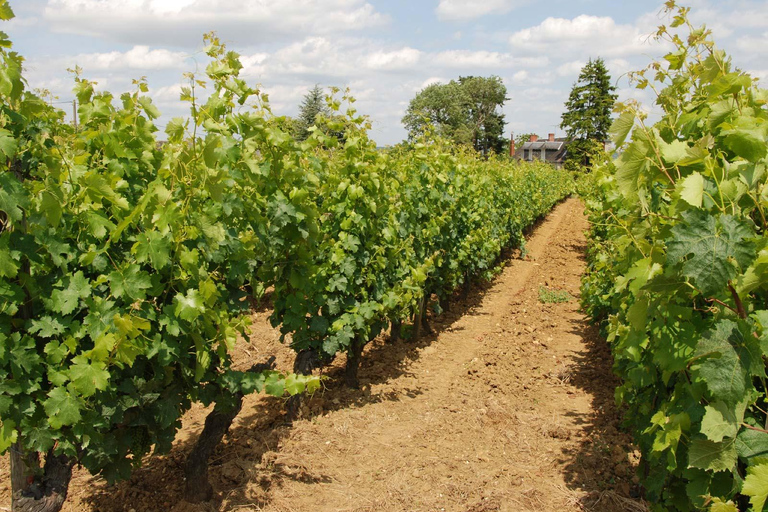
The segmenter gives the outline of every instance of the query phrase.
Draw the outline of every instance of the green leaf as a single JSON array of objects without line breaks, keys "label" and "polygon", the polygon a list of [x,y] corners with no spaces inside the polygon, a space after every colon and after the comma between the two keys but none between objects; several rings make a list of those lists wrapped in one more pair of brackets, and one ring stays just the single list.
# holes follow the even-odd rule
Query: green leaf
[{"label": "green leaf", "polygon": [[287,391],[289,395],[293,396],[303,392],[305,389],[305,383],[301,379],[301,378],[294,374],[289,374],[285,379],[285,391]]},{"label": "green leaf", "polygon": [[161,270],[170,263],[171,240],[165,236],[156,231],[150,231],[139,235],[133,249],[136,254],[138,262],[144,262],[149,260],[155,269]]},{"label": "green leaf", "polygon": [[147,96],[142,96],[138,98],[138,103],[143,107],[146,114],[149,119],[152,120],[159,118],[161,116],[161,112],[159,110],[152,102],[151,98]]},{"label": "green leaf", "polygon": [[659,139],[658,143],[661,155],[664,161],[670,164],[676,164],[686,158],[689,148],[687,143],[677,140],[673,140],[671,143],[667,143],[661,139]]},{"label": "green leaf", "polygon": [[117,298],[123,298],[131,302],[144,299],[146,295],[146,291],[151,287],[151,276],[146,272],[141,270],[139,266],[135,264],[130,264],[119,271],[113,271],[109,276],[110,289],[113,296]]},{"label": "green leaf", "polygon": [[13,19],[15,15],[7,1],[8,0],[0,0],[0,20],[7,21]]},{"label": "green leaf", "polygon": [[617,148],[623,145],[634,124],[635,116],[633,112],[626,111],[614,120],[609,130],[609,135]]},{"label": "green leaf", "polygon": [[27,208],[28,200],[26,192],[23,187],[11,172],[0,172],[0,211],[5,212],[10,220],[17,222],[21,220],[23,216],[23,208]]},{"label": "green leaf", "polygon": [[703,333],[696,348],[695,356],[696,360],[692,369],[697,377],[701,378],[709,391],[713,399],[732,404],[739,403],[746,398],[748,386],[751,386],[752,371],[756,365],[762,365],[762,359],[757,340],[745,338],[734,321],[725,319],[718,322],[714,328]]},{"label": "green leaf", "polygon": [[178,292],[174,298],[174,302],[176,303],[174,313],[179,318],[191,322],[198,318],[205,310],[204,300],[199,294],[198,289],[188,289],[186,296]]},{"label": "green leaf", "polygon": [[37,333],[40,338],[50,338],[56,335],[63,333],[65,329],[65,326],[61,324],[58,320],[49,316],[44,316],[39,319],[31,321],[31,326],[28,331],[33,334]]},{"label": "green leaf", "polygon": [[729,500],[726,502],[719,498],[715,497],[712,501],[712,504],[708,512],[739,512],[739,509],[733,501]]},{"label": "green leaf", "polygon": [[647,326],[647,319],[648,307],[649,305],[647,299],[639,299],[627,310],[627,320],[634,329],[638,331],[644,332]]},{"label": "green leaf", "polygon": [[43,402],[45,411],[49,418],[49,422],[53,428],[58,429],[64,426],[74,425],[81,420],[80,405],[77,399],[71,396],[69,392],[63,387],[56,387],[47,394],[49,398]]},{"label": "green leaf", "polygon": [[689,448],[689,467],[693,467],[711,471],[728,471],[732,470],[737,461],[737,454],[734,440],[730,440],[718,443],[705,439],[694,439]]},{"label": "green leaf", "polygon": [[[639,177],[648,169],[649,161],[650,146],[647,141],[643,139],[638,139],[632,141],[616,163],[616,172],[615,176],[617,185],[620,192],[626,196],[632,197],[637,194]],[[635,134],[639,133],[636,129]]]},{"label": "green leaf", "polygon": [[717,401],[705,407],[705,414],[701,426],[701,433],[705,434],[709,440],[716,442],[721,442],[725,438],[731,438],[736,436],[743,420],[746,407],[746,402],[742,402],[733,406],[721,401]]},{"label": "green leaf", "polygon": [[264,387],[264,391],[269,395],[278,397],[282,397],[285,393],[285,380],[280,374],[275,372],[267,376]]},{"label": "green leaf", "polygon": [[737,129],[722,133],[727,133],[724,141],[726,146],[730,148],[735,154],[751,162],[757,162],[766,156],[766,143],[765,136],[757,130],[751,130]]},{"label": "green leaf", "polygon": [[739,457],[746,459],[750,459],[762,457],[768,457],[768,434],[749,429],[743,429],[738,435],[736,444]]},{"label": "green leaf", "polygon": [[176,143],[181,142],[184,136],[185,131],[188,121],[183,118],[175,117],[170,120],[166,126],[165,131],[168,136],[168,140],[172,143]]},{"label": "green leaf", "polygon": [[740,218],[729,215],[713,216],[699,210],[693,210],[682,213],[682,222],[677,223],[672,229],[672,238],[667,241],[667,262],[673,265],[683,262],[683,275],[687,276],[706,296],[725,292],[728,282],[737,276],[739,267],[745,270],[755,258],[754,244],[748,239],[755,236],[753,232]]},{"label": "green leaf", "polygon": [[90,232],[95,238],[102,239],[115,228],[115,224],[110,221],[103,213],[90,211],[85,215],[90,229]]},{"label": "green leaf", "polygon": [[747,468],[747,476],[744,481],[742,489],[742,493],[750,497],[750,502],[755,512],[763,512],[768,496],[768,463],[758,465]]},{"label": "green leaf", "polygon": [[105,364],[99,361],[89,362],[86,357],[78,356],[73,359],[73,364],[69,370],[69,376],[76,389],[84,397],[92,396],[98,390],[105,390],[109,383],[110,374],[105,369]]},{"label": "green leaf", "polygon": [[4,454],[18,439],[18,434],[15,422],[9,419],[0,419],[0,453]]},{"label": "green leaf", "polygon": [[701,207],[703,198],[705,179],[699,172],[695,172],[679,181],[676,186],[677,191],[681,198],[689,204],[696,207]]},{"label": "green leaf", "polygon": [[17,142],[12,133],[0,127],[0,164],[4,164],[17,153]]},{"label": "green leaf", "polygon": [[54,227],[58,227],[63,213],[62,204],[62,200],[49,192],[43,192],[41,196],[41,208],[49,224]]},{"label": "green leaf", "polygon": [[92,289],[90,282],[84,275],[82,271],[77,271],[73,276],[64,278],[66,284],[66,288],[53,290],[51,295],[52,303],[52,309],[57,312],[67,315],[71,314],[80,304],[80,299],[88,298],[91,294]]}]

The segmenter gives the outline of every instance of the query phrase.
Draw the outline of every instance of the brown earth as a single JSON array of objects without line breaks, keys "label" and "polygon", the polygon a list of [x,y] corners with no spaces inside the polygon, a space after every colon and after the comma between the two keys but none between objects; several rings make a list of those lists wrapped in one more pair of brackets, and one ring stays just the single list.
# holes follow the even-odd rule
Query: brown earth
[{"label": "brown earth", "polygon": [[[581,510],[607,511],[644,510],[634,476],[637,454],[628,435],[619,430],[620,418],[612,396],[617,382],[611,371],[612,358],[607,345],[579,311],[578,300],[587,225],[579,200],[571,199],[559,205],[530,235],[525,259],[509,259],[494,282],[473,289],[467,298],[455,301],[451,309],[431,321],[435,332],[416,342],[386,343],[386,335],[367,346],[360,371],[361,390],[346,389],[342,384],[343,356],[327,370],[326,388],[304,403],[300,419],[287,426],[284,420],[284,400],[256,395],[246,398],[243,410],[211,461],[211,480],[217,495],[212,502],[193,506],[182,501],[184,459],[205,419],[206,408],[190,410],[171,454],[149,458],[130,480],[111,487],[82,470],[76,470],[65,511],[141,512],[148,511],[200,512],[217,511],[463,511],[467,512]],[[242,344],[236,359],[244,368],[275,354],[279,369],[292,369],[293,352],[279,343],[278,332],[268,325],[269,308],[255,311],[250,345]],[[8,460],[0,460],[0,510],[10,510]],[[566,303],[543,303],[546,292],[567,291]]]}]

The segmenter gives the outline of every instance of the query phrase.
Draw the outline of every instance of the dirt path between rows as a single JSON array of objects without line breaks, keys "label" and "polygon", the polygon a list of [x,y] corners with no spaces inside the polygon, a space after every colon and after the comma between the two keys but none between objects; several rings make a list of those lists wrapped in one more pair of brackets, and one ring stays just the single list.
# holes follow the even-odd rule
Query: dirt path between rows
[{"label": "dirt path between rows", "polygon": [[[327,388],[304,404],[301,419],[288,426],[283,423],[284,401],[267,397],[249,397],[229,436],[212,459],[211,476],[217,495],[213,502],[194,506],[181,502],[183,458],[203,423],[206,411],[200,407],[190,412],[172,453],[148,459],[129,481],[110,487],[81,471],[76,473],[65,510],[206,512],[211,511],[466,511],[470,512],[580,510],[610,511],[641,510],[634,473],[637,455],[627,435],[619,430],[620,418],[612,399],[616,381],[611,372],[611,352],[579,311],[578,300],[587,225],[579,200],[570,199],[559,205],[530,235],[525,259],[510,259],[494,282],[477,288],[432,322],[436,333],[416,342],[385,343],[386,336],[367,347],[360,372],[362,390],[351,390],[340,385],[343,357],[328,371]],[[280,368],[290,370],[293,354],[278,342],[278,333],[267,324],[268,310],[256,311],[251,345],[244,345],[237,358],[244,367],[275,354]],[[7,460],[0,465],[0,509],[8,505]],[[543,303],[540,295],[548,290],[550,300],[566,291],[565,303]]]}]

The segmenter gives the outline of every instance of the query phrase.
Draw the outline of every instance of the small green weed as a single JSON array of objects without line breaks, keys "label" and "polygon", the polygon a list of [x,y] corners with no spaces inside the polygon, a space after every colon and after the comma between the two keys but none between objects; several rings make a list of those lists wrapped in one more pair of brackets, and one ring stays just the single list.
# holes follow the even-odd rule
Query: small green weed
[{"label": "small green weed", "polygon": [[539,301],[545,304],[558,303],[570,302],[569,301],[573,300],[573,296],[565,290],[549,289],[543,286],[539,286]]}]

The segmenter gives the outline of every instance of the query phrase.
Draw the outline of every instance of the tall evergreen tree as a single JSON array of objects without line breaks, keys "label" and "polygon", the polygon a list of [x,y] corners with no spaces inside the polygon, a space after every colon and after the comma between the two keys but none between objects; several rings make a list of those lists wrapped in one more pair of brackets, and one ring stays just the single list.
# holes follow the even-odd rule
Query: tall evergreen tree
[{"label": "tall evergreen tree", "polygon": [[297,130],[297,139],[304,140],[309,137],[310,133],[309,129],[316,124],[317,115],[330,116],[330,110],[325,99],[325,94],[322,88],[317,84],[304,96],[302,103],[299,108],[299,114],[296,120]]},{"label": "tall evergreen tree", "polygon": [[578,80],[573,86],[568,100],[565,104],[566,110],[562,115],[561,128],[565,130],[571,142],[569,148],[566,166],[573,169],[579,166],[589,167],[593,153],[601,148],[603,143],[607,138],[611,122],[611,114],[617,95],[613,92],[617,89],[611,83],[611,78],[602,59],[598,58],[588,62],[581,70]]}]

